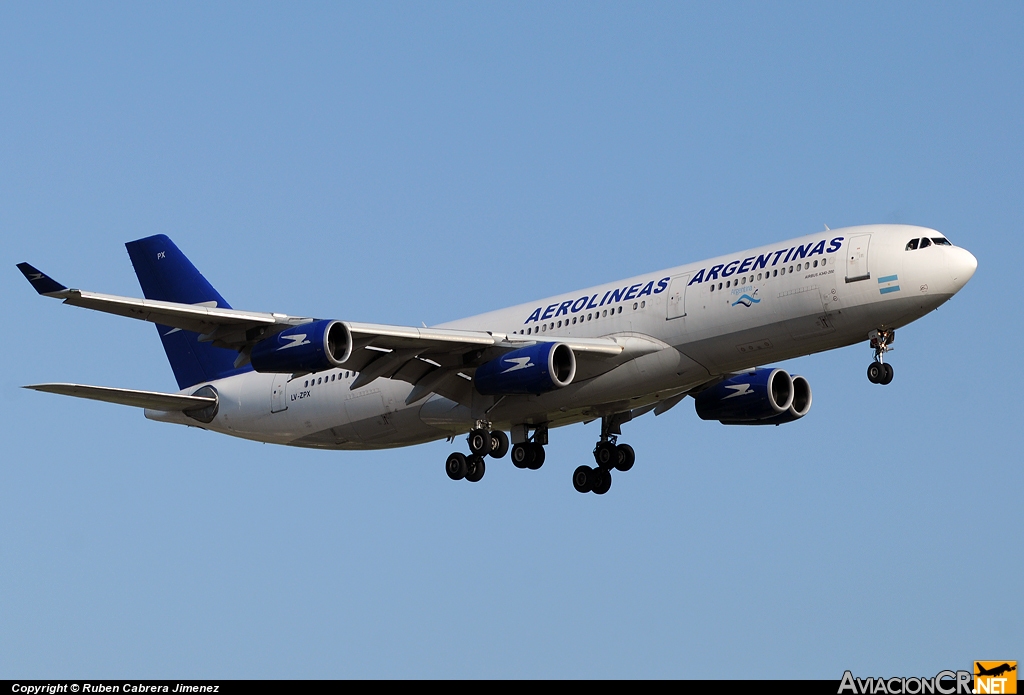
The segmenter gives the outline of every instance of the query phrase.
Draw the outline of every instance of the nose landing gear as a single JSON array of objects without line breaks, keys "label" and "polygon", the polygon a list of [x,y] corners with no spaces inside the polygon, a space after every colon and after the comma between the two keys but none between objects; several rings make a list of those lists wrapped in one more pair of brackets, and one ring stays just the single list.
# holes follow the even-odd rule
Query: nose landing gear
[{"label": "nose landing gear", "polygon": [[872,383],[885,385],[890,384],[894,377],[894,370],[891,364],[884,363],[883,355],[892,349],[891,344],[895,339],[895,329],[880,329],[871,331],[868,336],[870,340],[870,344],[874,351],[874,361],[867,369],[868,380]]}]

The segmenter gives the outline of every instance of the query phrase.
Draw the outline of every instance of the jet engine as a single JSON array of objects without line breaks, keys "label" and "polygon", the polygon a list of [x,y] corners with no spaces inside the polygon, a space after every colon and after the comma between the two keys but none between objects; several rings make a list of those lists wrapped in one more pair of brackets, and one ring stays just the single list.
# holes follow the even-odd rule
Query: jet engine
[{"label": "jet engine", "polygon": [[576,359],[571,347],[561,343],[537,343],[532,345],[507,353],[478,367],[475,376],[476,389],[483,395],[538,394],[567,386],[572,382],[576,372]]},{"label": "jet engine", "polygon": [[698,416],[706,420],[717,420],[723,424],[754,425],[783,424],[800,418],[807,414],[811,405],[811,389],[806,379],[801,376],[792,377],[783,369],[758,368],[722,381],[695,396],[695,405]]},{"label": "jet engine", "polygon": [[326,319],[291,327],[253,345],[250,358],[253,369],[258,372],[281,373],[314,372],[340,367],[350,357],[353,347],[351,334],[346,324],[339,321]]}]

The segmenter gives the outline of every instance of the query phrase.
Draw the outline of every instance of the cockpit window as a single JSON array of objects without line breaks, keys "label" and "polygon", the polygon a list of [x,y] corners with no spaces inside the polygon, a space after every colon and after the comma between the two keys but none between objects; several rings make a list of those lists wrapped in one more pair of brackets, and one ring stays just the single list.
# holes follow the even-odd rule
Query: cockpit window
[{"label": "cockpit window", "polygon": [[946,239],[942,237],[938,237],[936,238],[931,238],[931,240],[935,245],[942,246],[952,246],[952,244]]},{"label": "cockpit window", "polygon": [[931,241],[927,238],[922,238],[920,241],[920,248],[922,249],[927,247],[931,245]]},{"label": "cockpit window", "polygon": [[919,240],[915,238],[909,241],[906,246],[906,250],[916,250],[918,247]]}]

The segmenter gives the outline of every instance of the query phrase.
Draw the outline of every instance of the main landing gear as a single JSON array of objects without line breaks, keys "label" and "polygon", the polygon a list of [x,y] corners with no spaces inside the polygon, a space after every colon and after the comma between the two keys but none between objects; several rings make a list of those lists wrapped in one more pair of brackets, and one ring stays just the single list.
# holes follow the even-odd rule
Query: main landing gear
[{"label": "main landing gear", "polygon": [[486,468],[484,460],[487,455],[499,459],[505,456],[509,449],[509,439],[503,431],[491,431],[486,423],[478,423],[478,427],[470,431],[467,439],[471,453],[468,457],[460,452],[453,452],[446,461],[446,472],[452,480],[460,480],[465,479],[471,482],[478,482],[483,478]]},{"label": "main landing gear", "polygon": [[548,430],[544,424],[535,428],[533,436],[527,436],[526,440],[513,445],[511,451],[511,458],[514,465],[518,468],[522,469],[539,470],[544,463],[546,458],[544,445],[548,443]]},{"label": "main landing gear", "polygon": [[580,466],[573,472],[573,486],[580,493],[593,492],[601,496],[610,490],[612,481],[611,470],[616,469],[623,472],[630,470],[635,462],[635,452],[629,444],[617,444],[617,435],[621,434],[620,426],[624,419],[619,415],[603,418],[601,438],[596,445],[593,453],[597,466],[593,468],[585,465]]},{"label": "main landing gear", "polygon": [[874,360],[867,370],[868,380],[872,383],[886,385],[894,379],[894,370],[891,364],[884,363],[883,355],[892,349],[891,344],[895,339],[895,329],[880,329],[869,332],[870,345],[874,350]]}]

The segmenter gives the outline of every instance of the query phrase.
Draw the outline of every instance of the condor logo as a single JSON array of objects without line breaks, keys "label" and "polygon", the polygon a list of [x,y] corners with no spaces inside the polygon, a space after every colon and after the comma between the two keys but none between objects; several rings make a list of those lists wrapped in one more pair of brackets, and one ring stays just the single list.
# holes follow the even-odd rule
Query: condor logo
[{"label": "condor logo", "polygon": [[1017,692],[1017,661],[974,661],[974,685],[973,694],[987,694],[991,693],[1010,694]]},{"label": "condor logo", "polygon": [[503,360],[506,364],[513,364],[515,365],[505,370],[500,374],[504,374],[536,366],[535,365],[527,355],[527,357],[511,358],[507,358]]},{"label": "condor logo", "polygon": [[305,338],[307,338],[307,334],[296,334],[294,335],[283,335],[279,336],[279,340],[284,340],[291,341],[287,344],[277,349],[282,350],[309,344],[311,342]]}]

